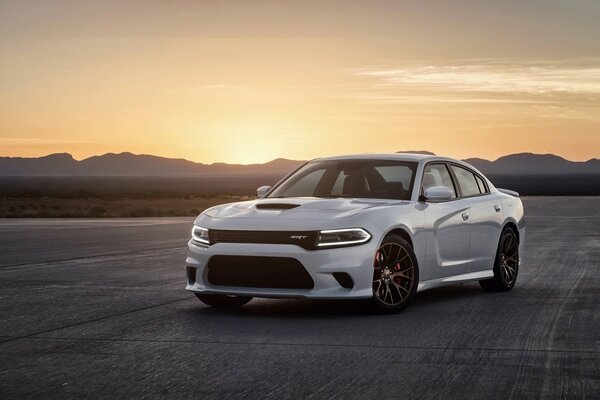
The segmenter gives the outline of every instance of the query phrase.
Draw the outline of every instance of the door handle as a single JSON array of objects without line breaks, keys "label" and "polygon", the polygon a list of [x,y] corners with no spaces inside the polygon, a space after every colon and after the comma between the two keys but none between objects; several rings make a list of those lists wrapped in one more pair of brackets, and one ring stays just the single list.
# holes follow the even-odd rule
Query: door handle
[{"label": "door handle", "polygon": [[464,221],[467,221],[469,218],[469,214],[468,212],[464,212],[461,214]]},{"label": "door handle", "polygon": [[501,210],[501,209],[500,205],[496,204],[495,206],[494,204],[494,208],[496,212],[500,212]]}]

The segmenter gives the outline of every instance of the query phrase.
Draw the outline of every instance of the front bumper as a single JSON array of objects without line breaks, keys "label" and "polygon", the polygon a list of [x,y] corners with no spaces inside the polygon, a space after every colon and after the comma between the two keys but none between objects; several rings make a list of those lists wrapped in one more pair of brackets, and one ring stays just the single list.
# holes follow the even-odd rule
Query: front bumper
[{"label": "front bumper", "polygon": [[[355,298],[372,298],[373,259],[377,245],[375,240],[355,246],[337,248],[313,250],[306,250],[296,245],[268,244],[218,243],[208,247],[201,246],[189,241],[186,262],[188,270],[188,281],[186,289],[193,292],[211,294],[226,294],[273,298],[307,298],[330,299]],[[217,255],[259,257],[288,257],[299,261],[307,271],[314,283],[312,289],[291,289],[256,287],[225,286],[210,284],[208,276],[208,266],[210,258]],[[343,287],[333,274],[342,272],[348,274],[353,282],[353,287],[349,288]]]}]

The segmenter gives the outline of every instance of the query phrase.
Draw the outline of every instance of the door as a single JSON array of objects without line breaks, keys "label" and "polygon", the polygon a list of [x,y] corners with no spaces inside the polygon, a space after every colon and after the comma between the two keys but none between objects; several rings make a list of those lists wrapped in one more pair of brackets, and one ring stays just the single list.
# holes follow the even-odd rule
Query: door
[{"label": "door", "polygon": [[499,198],[495,194],[491,194],[485,180],[475,173],[461,166],[453,165],[451,167],[462,195],[468,204],[470,211],[470,231],[469,262],[467,272],[490,271],[493,267],[503,221],[502,204]]},{"label": "door", "polygon": [[470,237],[469,205],[466,200],[458,198],[458,194],[447,165],[443,163],[429,164],[425,167],[422,186],[423,190],[428,187],[439,186],[446,186],[454,192],[454,196],[452,200],[441,202],[426,202],[425,210],[426,227],[429,231],[427,250],[427,267],[421,279],[426,280],[462,274],[467,272]]}]

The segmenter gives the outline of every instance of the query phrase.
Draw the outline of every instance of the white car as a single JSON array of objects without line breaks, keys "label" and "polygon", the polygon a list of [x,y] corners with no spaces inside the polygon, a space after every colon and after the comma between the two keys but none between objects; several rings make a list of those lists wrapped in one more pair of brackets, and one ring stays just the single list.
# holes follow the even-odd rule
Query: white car
[{"label": "white car", "polygon": [[516,192],[496,188],[484,175],[467,163],[444,157],[398,153],[392,154],[342,156],[316,159],[306,163],[273,186],[258,188],[258,199],[221,205],[207,209],[195,220],[186,261],[187,271],[187,290],[194,292],[201,301],[214,307],[240,307],[255,297],[276,298],[369,299],[376,310],[391,312],[404,309],[417,292],[439,286],[477,280],[485,291],[507,291],[513,287],[517,279],[525,234],[523,205]]}]

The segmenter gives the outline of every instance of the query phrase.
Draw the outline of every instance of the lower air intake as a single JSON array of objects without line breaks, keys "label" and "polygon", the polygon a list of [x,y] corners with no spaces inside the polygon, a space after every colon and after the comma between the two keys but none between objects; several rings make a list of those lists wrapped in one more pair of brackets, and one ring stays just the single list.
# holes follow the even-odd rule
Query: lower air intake
[{"label": "lower air intake", "polygon": [[311,289],[315,286],[311,277],[303,266],[297,259],[286,257],[237,256],[216,255],[210,258],[208,265],[208,280],[210,284],[224,286],[288,289]]},{"label": "lower air intake", "polygon": [[186,277],[187,275],[188,284],[193,285],[195,284],[196,278],[196,268],[186,266]]},{"label": "lower air intake", "polygon": [[349,274],[342,272],[336,272],[332,274],[336,280],[340,285],[341,286],[345,288],[350,289],[354,287],[354,283],[352,279]]}]

